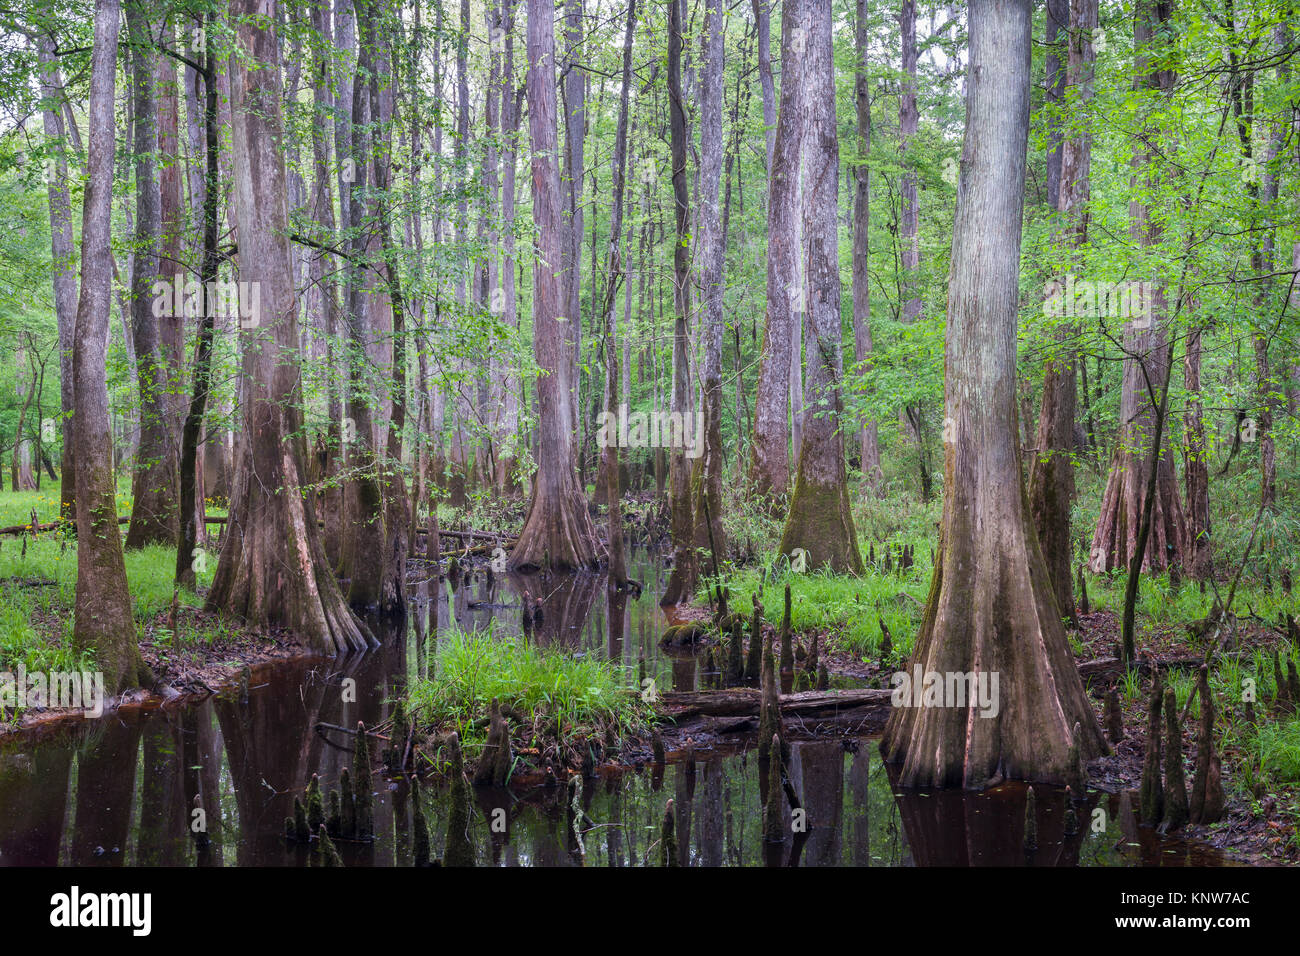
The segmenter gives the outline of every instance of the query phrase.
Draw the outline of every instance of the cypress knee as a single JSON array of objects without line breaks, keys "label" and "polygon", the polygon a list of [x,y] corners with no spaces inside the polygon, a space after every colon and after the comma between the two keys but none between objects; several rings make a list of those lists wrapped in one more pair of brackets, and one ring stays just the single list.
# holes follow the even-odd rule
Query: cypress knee
[{"label": "cypress knee", "polygon": [[780,674],[793,673],[794,665],[792,642],[791,607],[791,593],[788,583],[784,590],[784,608],[782,621],[780,629]]},{"label": "cypress knee", "polygon": [[307,789],[307,823],[311,832],[316,832],[325,823],[324,811],[319,782],[318,774],[313,774]]},{"label": "cypress knee", "polygon": [[660,852],[661,865],[665,867],[675,867],[679,865],[675,835],[674,801],[669,799],[666,805],[661,825]]},{"label": "cypress knee", "polygon": [[444,850],[444,865],[451,867],[473,867],[475,860],[469,832],[469,785],[464,772],[463,758],[458,733],[452,732],[447,743],[449,754],[451,780],[446,842]]},{"label": "cypress knee", "polygon": [[358,721],[357,730],[357,742],[354,752],[353,771],[355,795],[356,838],[369,841],[373,835],[373,808],[371,788],[371,774],[367,732],[364,723]]},{"label": "cypress knee", "polygon": [[1107,728],[1107,734],[1112,744],[1117,744],[1124,738],[1123,721],[1123,712],[1121,707],[1119,690],[1117,686],[1112,686],[1107,694],[1105,705],[1105,720]]},{"label": "cypress knee", "polygon": [[1142,823],[1154,826],[1162,819],[1164,808],[1164,799],[1161,775],[1161,711],[1163,696],[1163,679],[1158,667],[1154,672],[1148,715],[1146,750],[1139,794],[1139,814]]},{"label": "cypress knee", "polygon": [[754,611],[751,624],[750,641],[744,676],[746,681],[758,682],[762,665],[761,655],[762,649],[762,607],[755,594],[754,601]]},{"label": "cypress knee", "polygon": [[1037,823],[1036,796],[1034,788],[1030,786],[1027,790],[1026,797],[1026,805],[1022,841],[1023,847],[1027,852],[1037,849]]},{"label": "cypress knee", "polygon": [[1170,832],[1185,825],[1189,817],[1188,800],[1182,758],[1181,729],[1174,690],[1170,688],[1165,691],[1164,701],[1166,741],[1164,790],[1165,796],[1165,812],[1160,826],[1161,832]]}]

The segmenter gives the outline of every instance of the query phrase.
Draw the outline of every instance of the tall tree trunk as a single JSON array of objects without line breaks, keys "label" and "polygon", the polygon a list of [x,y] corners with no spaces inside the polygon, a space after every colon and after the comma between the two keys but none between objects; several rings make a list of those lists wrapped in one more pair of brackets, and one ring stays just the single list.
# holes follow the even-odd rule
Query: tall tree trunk
[{"label": "tall tree trunk", "polygon": [[[338,564],[343,548],[344,494],[336,479],[343,467],[344,454],[341,447],[343,410],[342,391],[335,378],[339,364],[340,310],[335,255],[318,249],[311,259],[310,279],[319,292],[321,307],[321,322],[325,336],[325,354],[328,422],[320,480],[324,487],[316,498],[324,527],[322,543],[331,564]],[[333,74],[327,52],[331,45],[332,29],[330,0],[316,0],[311,9],[312,26],[319,38],[311,44],[314,105],[311,132],[314,169],[314,195],[310,217],[319,227],[322,243],[333,246],[335,242],[334,194],[331,184],[328,117],[334,109]]]},{"label": "tall tree trunk", "polygon": [[47,139],[59,141],[57,149],[48,162],[48,198],[51,228],[52,274],[59,345],[61,429],[62,441],[60,515],[67,520],[75,515],[75,445],[71,418],[74,405],[73,333],[76,320],[78,295],[66,153],[65,130],[60,106],[63,95],[61,78],[54,53],[54,40],[44,35],[38,42],[41,76],[44,130]]},{"label": "tall tree trunk", "polygon": [[804,137],[808,176],[802,202],[803,230],[805,238],[809,339],[808,404],[795,486],[779,548],[784,555],[803,547],[811,568],[829,567],[833,572],[862,574],[863,568],[850,507],[841,425],[843,414],[841,391],[843,380],[841,298],[838,235],[839,152],[836,125],[831,0],[805,0],[809,26],[801,78],[807,108]]},{"label": "tall tree trunk", "polygon": [[[468,45],[470,29],[470,0],[460,0],[460,30],[456,37],[457,86],[456,91],[456,137],[453,147],[455,175],[467,178],[466,158],[469,141],[469,116]],[[451,448],[450,503],[453,507],[462,508],[468,506],[469,461],[472,453],[467,442],[467,431],[473,419],[472,407],[465,394],[467,385],[459,384],[453,402],[453,435]],[[466,190],[459,190],[455,216],[455,241],[458,249],[465,250],[468,233],[468,203]],[[463,262],[456,265],[455,293],[457,306],[463,312],[467,305],[466,272]],[[464,372],[471,366],[459,354],[452,362],[457,373]]]},{"label": "tall tree trunk", "polygon": [[[506,0],[503,11],[504,51],[501,118],[505,142],[502,187],[503,254],[502,269],[503,316],[505,325],[511,329],[517,329],[519,320],[516,281],[515,198],[520,116],[522,103],[516,91],[514,75],[514,18],[515,0]],[[517,449],[520,443],[519,398],[520,382],[516,363],[509,357],[504,364],[501,428],[505,441],[497,457],[497,484],[502,493],[513,494]]]},{"label": "tall tree trunk", "polygon": [[722,128],[725,30],[721,0],[707,0],[701,44],[701,71],[699,96],[700,138],[699,198],[696,228],[698,246],[700,295],[703,301],[702,334],[704,338],[703,395],[703,449],[693,448],[693,454],[700,455],[694,467],[692,481],[695,504],[694,527],[697,553],[712,553],[714,561],[723,561],[727,549],[721,520],[723,507],[722,386],[721,375],[725,246],[719,205],[722,164]]},{"label": "tall tree trunk", "polygon": [[584,233],[583,201],[582,196],[585,171],[585,73],[578,65],[578,57],[583,41],[582,25],[583,13],[582,0],[564,0],[565,23],[565,60],[562,81],[566,135],[564,180],[566,191],[566,222],[568,230],[566,252],[566,301],[564,314],[568,323],[566,327],[572,366],[570,386],[573,392],[571,407],[575,434],[581,432],[579,417],[581,406],[581,252]]},{"label": "tall tree trunk", "polygon": [[26,418],[35,397],[38,384],[35,375],[28,375],[32,371],[27,349],[20,344],[14,351],[15,392],[25,396],[19,410],[11,452],[11,484],[14,491],[34,490],[37,486],[31,467],[30,443],[27,437]]},{"label": "tall tree trunk", "polygon": [[1188,397],[1184,420],[1184,476],[1186,493],[1187,541],[1186,569],[1190,579],[1204,581],[1212,572],[1212,552],[1210,535],[1209,488],[1209,471],[1203,415],[1201,376],[1202,342],[1203,328],[1197,323],[1188,332],[1184,362],[1184,384]]},{"label": "tall tree trunk", "polygon": [[[1057,334],[1059,352],[1051,356],[1047,362],[1029,477],[1029,503],[1061,614],[1073,622],[1077,619],[1073,592],[1071,514],[1074,492],[1075,423],[1077,411],[1075,352],[1067,346],[1077,330],[1066,324]],[[1086,125],[1071,131],[1049,158],[1049,166],[1060,167],[1049,178],[1049,194],[1061,223],[1061,237],[1071,249],[1080,249],[1087,240],[1091,137]],[[1049,62],[1048,86],[1058,103],[1069,87],[1085,124],[1092,97],[1093,52],[1091,39],[1097,26],[1097,0],[1074,0],[1066,34],[1068,47],[1066,67],[1059,77],[1050,72],[1054,64]],[[1049,44],[1055,43],[1060,29],[1067,26],[1053,1],[1049,6],[1047,32]],[[1060,71],[1059,57],[1054,67]]]},{"label": "tall tree trunk", "polygon": [[[202,242],[200,272],[201,293],[204,306],[197,323],[193,359],[192,391],[182,426],[179,468],[179,533],[175,581],[191,589],[195,582],[196,549],[204,533],[199,521],[203,511],[199,457],[202,426],[208,402],[212,373],[212,350],[215,327],[215,311],[207,297],[217,279],[219,266],[218,233],[218,211],[220,175],[218,132],[218,97],[216,57],[211,44],[204,44],[204,49],[191,51],[202,57],[204,86],[203,123],[204,172],[202,194]],[[204,16],[204,30],[210,32],[216,18],[210,13]],[[223,460],[225,455],[219,450],[213,458]]]},{"label": "tall tree trunk", "polygon": [[751,0],[756,21],[758,56],[758,69],[760,80],[764,124],[766,168],[770,177],[772,171],[777,121],[776,97],[770,55],[771,46],[770,33],[771,11],[771,0]]},{"label": "tall tree trunk", "polygon": [[[690,309],[689,269],[689,205],[686,168],[687,138],[685,103],[683,98],[681,57],[683,44],[681,0],[669,0],[667,78],[670,121],[670,138],[675,221],[673,288],[674,292],[673,380],[670,413],[684,423],[691,412],[692,391],[689,355],[690,346],[688,325]],[[683,448],[669,448],[671,527],[674,555],[673,569],[660,603],[664,606],[692,600],[698,581],[698,562],[695,545],[693,508],[690,493],[690,465]]]},{"label": "tall tree trunk", "polygon": [[[1095,572],[1128,566],[1137,549],[1148,480],[1151,437],[1156,433],[1157,398],[1170,373],[1165,289],[1152,281],[1146,288],[1145,313],[1126,324],[1120,415],[1121,428],[1092,543],[1090,567]],[[1157,448],[1158,460],[1151,526],[1142,558],[1145,568],[1159,570],[1182,560],[1185,551],[1186,523],[1171,456]],[[1140,0],[1134,14],[1135,50],[1134,88],[1163,96],[1174,86],[1172,70],[1156,65],[1167,61],[1163,48],[1168,41],[1171,6],[1160,0]],[[1135,243],[1144,250],[1159,244],[1163,231],[1161,217],[1137,197],[1129,204],[1130,232]],[[1136,182],[1139,169],[1148,180],[1148,192],[1155,192],[1154,145],[1133,157],[1134,197],[1142,193]],[[1147,129],[1145,140],[1158,136],[1157,130]]]},{"label": "tall tree trunk", "polygon": [[[1070,40],[1068,32],[1070,13],[1070,0],[1047,0],[1045,7],[1044,36],[1045,56],[1045,107],[1048,111],[1048,145],[1046,161],[1046,183],[1048,207],[1057,211],[1061,210],[1060,193],[1062,170],[1062,120],[1060,114],[1064,104],[1064,94],[1068,79],[1068,52]],[[1066,47],[1066,65],[1061,62],[1062,45]]]},{"label": "tall tree trunk", "polygon": [[[628,120],[630,92],[632,49],[636,19],[636,0],[629,0],[625,27],[619,113],[614,156],[612,164],[614,191],[610,230],[606,291],[601,314],[606,317],[604,357],[606,371],[605,394],[605,410],[608,422],[617,420],[618,384],[618,365],[616,355],[617,321],[617,292],[620,281],[627,284],[628,278],[620,272],[623,260],[621,251],[626,185]],[[609,584],[615,590],[625,585],[627,576],[623,540],[618,439],[608,440],[608,435],[602,450],[602,468],[606,484],[604,490],[608,506]]]},{"label": "tall tree trunk", "polygon": [[385,505],[383,570],[380,609],[390,617],[403,617],[406,609],[406,570],[412,523],[403,467],[403,441],[407,418],[407,306],[402,287],[398,256],[392,242],[392,148],[397,80],[391,79],[381,88],[378,76],[396,77],[393,22],[377,15],[367,35],[376,49],[377,62],[369,74],[370,98],[377,111],[378,133],[373,162],[376,195],[374,199],[376,226],[382,257],[381,272],[391,313],[391,406],[380,481]]},{"label": "tall tree trunk", "polygon": [[76,318],[73,369],[76,406],[73,421],[76,463],[76,503],[78,542],[73,647],[94,652],[98,669],[104,674],[105,690],[112,693],[153,681],[138,648],[117,517],[106,374],[112,268],[110,239],[114,149],[115,143],[114,101],[120,10],[118,0],[97,0],[95,8],[88,120],[87,180],[83,205],[81,285]]},{"label": "tall tree trunk", "polygon": [[918,271],[920,266],[918,189],[917,176],[908,155],[919,128],[919,114],[917,100],[917,67],[916,0],[903,0],[900,13],[902,86],[899,103],[900,153],[904,169],[900,181],[901,218],[900,223],[901,265],[904,271],[902,321],[913,322],[921,315],[921,301],[918,291]]},{"label": "tall tree trunk", "polygon": [[242,330],[242,425],[228,525],[207,607],[233,614],[253,626],[281,625],[321,652],[340,652],[374,643],[368,629],[351,613],[325,558],[312,499],[304,493],[305,439],[302,429],[299,377],[292,359],[299,347],[293,256],[290,246],[281,110],[282,97],[275,26],[276,0],[234,0],[230,7],[241,54],[230,59],[234,158],[232,166],[241,280],[260,290],[260,313],[255,324]]},{"label": "tall tree trunk", "polygon": [[767,312],[755,407],[753,454],[750,471],[751,493],[764,498],[787,494],[789,483],[789,454],[787,449],[789,380],[791,363],[796,360],[792,353],[794,294],[797,290],[799,248],[796,239],[800,209],[799,170],[803,130],[802,57],[794,49],[801,44],[802,0],[788,0],[783,6],[782,43],[782,82],[768,186],[768,209]]},{"label": "tall tree trunk", "polygon": [[[159,186],[161,237],[161,257],[159,272],[165,275],[181,273],[186,251],[186,218],[182,180],[183,160],[179,136],[179,93],[175,63],[169,55],[157,57]],[[180,524],[179,510],[181,431],[187,403],[185,396],[185,376],[184,317],[179,312],[173,315],[161,314],[157,318],[160,351],[166,377],[166,390],[160,401],[165,413],[166,459],[177,472],[170,487],[177,516],[176,531]],[[175,33],[169,21],[162,32],[167,47],[175,47]],[[203,528],[202,496],[197,499],[196,524]],[[168,545],[174,545],[177,539],[174,534]]]},{"label": "tall tree trunk", "polygon": [[[855,97],[857,132],[856,164],[853,169],[854,192],[853,201],[852,288],[853,306],[854,362],[865,370],[873,348],[871,327],[869,258],[870,250],[870,174],[869,163],[871,135],[868,34],[869,0],[856,0],[855,45]],[[883,489],[883,473],[880,460],[877,422],[873,419],[863,419],[859,432],[860,469],[869,489],[878,495]]]},{"label": "tall tree trunk", "polygon": [[556,71],[553,4],[548,0],[528,0],[527,34],[529,123],[531,132],[533,217],[538,237],[538,259],[534,267],[534,354],[541,373],[537,378],[538,438],[538,467],[530,506],[520,537],[509,559],[513,567],[593,567],[603,556],[574,468],[570,378],[572,366],[565,326],[567,277],[564,272],[566,234],[557,147]]},{"label": "tall tree trunk", "polygon": [[[1279,385],[1274,379],[1269,352],[1270,331],[1266,328],[1256,331],[1253,340],[1256,363],[1257,440],[1259,444],[1261,504],[1265,509],[1276,510],[1277,480],[1273,410]],[[1266,123],[1261,137],[1265,141],[1263,161],[1256,167],[1260,170],[1258,197],[1262,221],[1256,221],[1256,227],[1261,229],[1252,257],[1252,267],[1258,276],[1268,276],[1275,270],[1276,215],[1274,208],[1278,200],[1279,188],[1276,160],[1283,147],[1283,128],[1281,123]],[[1275,280],[1261,278],[1255,285],[1255,312],[1262,324],[1273,307]],[[1275,30],[1274,41],[1282,60],[1286,61],[1287,45],[1285,36]],[[1280,65],[1278,69],[1280,86],[1286,83],[1285,67]]]},{"label": "tall tree trunk", "polygon": [[160,316],[164,314],[173,328],[183,319],[183,303],[172,301],[170,309],[155,307],[155,283],[166,292],[175,287],[170,276],[164,276],[160,254],[162,223],[161,196],[157,167],[159,106],[156,82],[157,56],[153,34],[158,25],[149,21],[142,3],[128,2],[125,13],[131,44],[136,216],[130,304],[139,396],[139,441],[132,481],[132,512],[125,545],[129,550],[153,544],[173,545],[178,539],[178,449],[173,435],[174,404],[170,397],[171,373],[160,331]]},{"label": "tall tree trunk", "polygon": [[350,479],[344,487],[345,511],[350,532],[344,535],[340,575],[349,581],[347,600],[353,610],[360,614],[387,613],[391,585],[389,563],[376,557],[386,554],[385,504],[376,410],[382,418],[382,404],[368,372],[374,359],[374,344],[382,338],[380,310],[388,306],[387,298],[376,288],[377,255],[375,195],[379,184],[371,188],[378,110],[367,75],[374,68],[377,45],[373,10],[362,0],[355,0],[358,58],[351,113],[351,181],[345,185],[343,196],[352,233],[349,244],[346,320],[348,329],[349,373],[348,416],[344,423],[344,440],[348,443]]},{"label": "tall tree trunk", "polygon": [[[916,163],[910,156],[911,146],[919,128],[919,113],[917,101],[917,69],[916,0],[903,0],[900,13],[902,84],[899,101],[900,159],[903,169],[900,179],[900,220],[899,231],[902,305],[901,316],[903,323],[914,323],[920,318],[922,307],[920,290],[919,202]],[[917,404],[900,410],[902,434],[920,444],[922,440],[922,408]],[[923,472],[928,472],[928,457],[922,448],[920,461]],[[922,474],[922,495],[927,498],[927,477]]]},{"label": "tall tree trunk", "polygon": [[947,313],[945,406],[948,419],[940,546],[929,597],[908,670],[975,675],[999,682],[996,715],[969,700],[944,706],[898,706],[892,711],[881,746],[887,761],[901,763],[899,785],[981,788],[993,777],[1061,782],[1067,778],[1074,723],[1081,725],[1080,753],[1087,759],[1106,751],[1106,744],[1076,669],[1033,525],[1020,468],[1015,379],[1019,263],[1029,110],[1032,19],[1029,0],[974,0],[970,5],[970,60],[965,131],[954,231]]}]

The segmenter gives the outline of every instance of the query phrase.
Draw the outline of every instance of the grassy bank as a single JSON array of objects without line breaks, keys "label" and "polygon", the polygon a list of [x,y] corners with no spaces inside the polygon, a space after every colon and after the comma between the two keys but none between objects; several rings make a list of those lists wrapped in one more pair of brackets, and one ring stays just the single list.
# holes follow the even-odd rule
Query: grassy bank
[{"label": "grassy bank", "polygon": [[[77,540],[57,530],[26,536],[0,536],[0,670],[11,670],[21,663],[30,671],[79,670],[93,665],[93,655],[75,652],[71,645],[77,571]],[[154,619],[169,609],[173,599],[176,552],[172,547],[152,546],[124,553],[127,581],[139,638],[143,643]],[[0,493],[0,526],[29,525],[33,508],[42,524],[59,518],[58,482],[45,480],[41,490]],[[176,635],[154,626],[148,635],[154,642],[176,647],[218,640],[231,629],[218,621],[199,621],[189,614],[177,622]],[[200,589],[209,585],[215,571],[215,553],[196,563],[196,575]],[[195,591],[180,590],[179,603],[198,608],[203,601]],[[130,514],[131,498],[120,483],[118,497],[119,514]]]}]

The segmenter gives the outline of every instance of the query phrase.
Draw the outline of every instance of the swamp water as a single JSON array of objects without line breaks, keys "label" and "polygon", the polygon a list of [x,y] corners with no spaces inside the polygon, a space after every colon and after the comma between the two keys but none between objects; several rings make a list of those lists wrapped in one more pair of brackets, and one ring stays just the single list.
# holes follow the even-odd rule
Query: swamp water
[{"label": "swamp water", "polygon": [[[257,669],[245,696],[235,689],[198,703],[165,709],[125,710],[101,719],[76,722],[33,739],[0,741],[0,865],[308,865],[310,851],[284,841],[284,821],[314,771],[325,789],[334,788],[351,759],[351,736],[319,726],[376,726],[389,716],[393,691],[415,674],[425,673],[442,624],[520,633],[524,591],[544,602],[543,622],[532,630],[532,640],[622,661],[634,675],[641,655],[659,689],[698,689],[698,658],[658,647],[664,621],[657,604],[667,572],[636,551],[628,571],[645,586],[642,597],[608,606],[602,576],[586,574],[531,578],[498,576],[490,589],[481,571],[469,585],[417,584],[402,640],[391,636],[380,649],[347,659],[284,662]],[[1136,827],[1128,801],[1096,792],[1077,810],[1078,832],[1066,836],[1064,792],[1038,787],[1036,850],[1023,849],[1026,788],[1012,783],[981,794],[894,791],[872,737],[794,740],[790,773],[807,815],[803,828],[780,844],[764,843],[760,775],[753,744],[697,750],[695,762],[608,773],[584,782],[578,815],[565,787],[475,791],[470,833],[479,865],[555,866],[560,865],[633,866],[660,862],[660,828],[667,800],[675,801],[678,860],[682,865],[873,866],[958,865],[1108,866],[1221,864],[1227,861],[1214,851]],[[335,841],[346,866],[410,866],[413,840],[409,784],[376,774],[373,778],[375,841],[364,844]],[[441,855],[449,813],[446,787],[421,787],[434,857]],[[344,701],[344,678],[355,679],[356,701]],[[193,831],[200,818],[206,825],[206,842]]]}]

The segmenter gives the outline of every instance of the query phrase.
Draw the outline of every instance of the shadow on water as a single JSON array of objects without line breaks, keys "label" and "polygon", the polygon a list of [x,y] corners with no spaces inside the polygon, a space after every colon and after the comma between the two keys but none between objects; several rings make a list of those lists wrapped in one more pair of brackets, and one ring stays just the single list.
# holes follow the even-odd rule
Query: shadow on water
[{"label": "shadow on water", "polygon": [[[449,621],[464,629],[495,627],[499,633],[522,634],[524,600],[541,598],[544,616],[528,632],[538,642],[623,662],[634,676],[641,657],[660,688],[698,689],[700,668],[691,652],[664,652],[657,643],[665,621],[657,605],[667,574],[658,562],[634,551],[629,572],[646,586],[641,597],[608,596],[599,574],[488,577],[480,571],[454,587],[442,580],[414,583],[408,626],[395,629],[376,652],[330,661],[290,661],[255,670],[250,686],[180,708],[121,712],[32,741],[12,739],[0,744],[0,865],[307,865],[309,852],[283,840],[284,822],[313,771],[329,789],[351,763],[351,737],[316,726],[375,726],[388,717],[394,689],[427,669]],[[469,832],[480,865],[627,866],[659,863],[663,808],[673,799],[679,863],[699,866],[1214,865],[1225,861],[1211,849],[1160,838],[1135,824],[1129,800],[1095,793],[1077,810],[1078,832],[1065,835],[1064,792],[1037,787],[1037,849],[1024,851],[1025,787],[1010,784],[982,794],[895,791],[872,738],[793,741],[790,772],[803,812],[785,811],[785,842],[764,842],[761,774],[753,751],[723,745],[661,768],[610,772],[584,782],[577,813],[566,787],[477,791]],[[387,780],[378,772],[373,778],[376,839],[371,844],[337,843],[346,865],[412,865],[412,791],[406,780]],[[419,791],[435,857],[445,845],[449,795],[445,788],[424,786]]]}]

